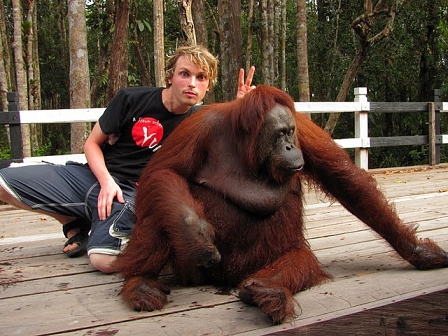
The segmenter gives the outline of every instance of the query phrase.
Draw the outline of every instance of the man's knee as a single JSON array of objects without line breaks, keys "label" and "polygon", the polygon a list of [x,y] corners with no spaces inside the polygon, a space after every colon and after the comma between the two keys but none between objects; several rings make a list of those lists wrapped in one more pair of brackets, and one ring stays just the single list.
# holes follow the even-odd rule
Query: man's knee
[{"label": "man's knee", "polygon": [[13,198],[15,199],[14,195],[11,192],[4,183],[2,179],[0,177],[0,200],[10,203],[9,201]]},{"label": "man's knee", "polygon": [[21,209],[28,210],[33,210],[29,206],[22,202],[14,193],[5,183],[1,177],[0,178],[0,201],[2,201]]},{"label": "man's knee", "polygon": [[90,261],[93,266],[94,267],[100,271],[104,273],[114,273],[115,271],[113,264],[117,257],[113,255],[102,254],[98,253],[93,253],[89,255]]}]

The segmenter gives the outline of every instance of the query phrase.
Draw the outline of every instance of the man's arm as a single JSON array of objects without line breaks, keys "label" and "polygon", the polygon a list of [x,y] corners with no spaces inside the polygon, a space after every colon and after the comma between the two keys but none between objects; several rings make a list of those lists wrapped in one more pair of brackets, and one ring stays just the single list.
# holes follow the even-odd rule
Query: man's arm
[{"label": "man's arm", "polygon": [[119,186],[115,182],[106,167],[103,153],[101,147],[109,136],[102,131],[98,121],[93,128],[92,131],[86,141],[84,146],[84,150],[89,166],[99,182],[101,189],[98,198],[98,212],[100,220],[104,220],[110,215],[113,201],[116,196],[119,203],[124,203],[122,192]]}]

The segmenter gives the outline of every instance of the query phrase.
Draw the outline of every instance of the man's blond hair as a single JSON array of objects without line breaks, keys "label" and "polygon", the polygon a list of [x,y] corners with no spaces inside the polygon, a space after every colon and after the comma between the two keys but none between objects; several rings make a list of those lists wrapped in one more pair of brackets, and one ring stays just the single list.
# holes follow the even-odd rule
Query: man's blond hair
[{"label": "man's blond hair", "polygon": [[212,89],[216,85],[218,73],[218,60],[203,46],[196,45],[194,46],[183,46],[178,48],[167,60],[165,70],[166,78],[165,78],[167,87],[170,87],[169,81],[173,76],[175,68],[177,61],[180,56],[185,56],[195,65],[205,73],[209,79],[209,88]]}]

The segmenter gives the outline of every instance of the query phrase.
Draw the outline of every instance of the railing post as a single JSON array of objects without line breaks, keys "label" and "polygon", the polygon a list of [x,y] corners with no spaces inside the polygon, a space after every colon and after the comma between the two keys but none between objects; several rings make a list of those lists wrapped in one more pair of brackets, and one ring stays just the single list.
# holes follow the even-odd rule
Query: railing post
[{"label": "railing post", "polygon": [[[440,137],[441,132],[440,111],[441,109],[440,89],[433,89],[433,103],[429,105],[430,116],[429,114],[429,131],[430,139],[429,137],[430,144],[429,153],[430,165],[435,165],[440,164],[440,157],[441,135]],[[431,135],[434,137],[431,139]]]},{"label": "railing post", "polygon": [[[368,111],[356,111],[355,114],[355,138],[368,139]],[[363,169],[368,170],[368,149],[364,147],[359,148],[355,148],[355,164],[359,167]],[[354,89],[355,98],[354,101],[357,102],[367,102],[367,87],[359,87]]]},{"label": "railing post", "polygon": [[434,102],[430,102],[429,101],[428,105],[429,133],[428,139],[429,165],[434,167],[437,163],[436,144],[436,134],[435,127],[436,119],[435,106]]},{"label": "railing post", "polygon": [[[11,116],[10,119],[9,129],[10,131],[11,156],[11,160],[19,160],[23,159],[22,141],[19,108],[19,96],[17,92],[8,92],[7,94],[8,106],[8,110]],[[11,112],[16,112],[12,114]]]}]

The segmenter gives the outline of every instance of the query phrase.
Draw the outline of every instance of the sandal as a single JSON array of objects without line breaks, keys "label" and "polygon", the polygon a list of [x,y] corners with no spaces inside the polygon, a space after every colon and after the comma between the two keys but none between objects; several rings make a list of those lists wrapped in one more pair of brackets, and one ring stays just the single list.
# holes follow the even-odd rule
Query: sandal
[{"label": "sandal", "polygon": [[74,249],[66,252],[64,253],[68,256],[66,257],[73,258],[79,256],[85,251],[86,251],[86,247],[88,238],[88,235],[84,232],[79,232],[73,236],[66,241],[64,245],[64,247],[65,247],[71,244],[75,244],[79,245]]},{"label": "sandal", "polygon": [[69,231],[75,229],[79,229],[80,231],[65,242],[64,247],[73,244],[79,245],[74,249],[65,253],[68,257],[73,258],[81,255],[86,249],[87,242],[88,238],[88,233],[90,230],[90,224],[85,219],[81,218],[77,218],[77,219],[73,221],[63,225],[63,232],[65,237],[67,237]]}]

